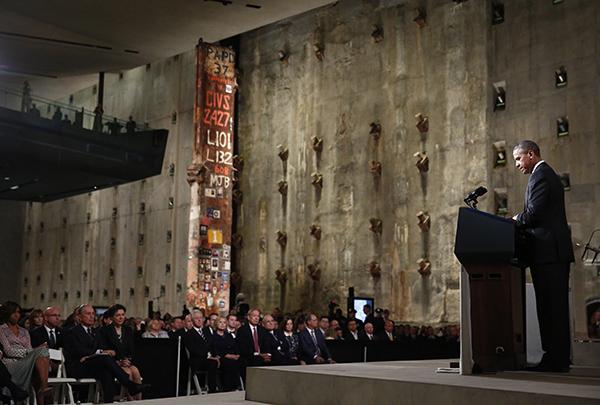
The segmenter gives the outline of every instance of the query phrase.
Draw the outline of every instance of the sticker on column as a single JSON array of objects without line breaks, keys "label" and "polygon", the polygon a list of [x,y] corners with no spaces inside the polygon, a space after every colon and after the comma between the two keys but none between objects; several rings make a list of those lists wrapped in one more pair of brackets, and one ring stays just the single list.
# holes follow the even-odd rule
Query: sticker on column
[{"label": "sticker on column", "polygon": [[222,244],[223,242],[223,237],[222,232],[221,230],[209,229],[208,231],[208,235],[209,243],[212,244]]},{"label": "sticker on column", "polygon": [[220,219],[221,218],[221,214],[219,209],[211,208],[207,208],[207,216],[210,218],[216,219]]},{"label": "sticker on column", "polygon": [[216,198],[216,190],[213,188],[206,188],[205,191],[205,197],[214,198]]}]

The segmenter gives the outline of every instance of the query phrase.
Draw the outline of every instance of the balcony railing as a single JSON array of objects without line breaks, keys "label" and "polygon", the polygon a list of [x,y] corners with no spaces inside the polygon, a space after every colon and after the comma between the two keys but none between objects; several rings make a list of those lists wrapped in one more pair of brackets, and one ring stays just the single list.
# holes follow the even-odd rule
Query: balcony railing
[{"label": "balcony railing", "polygon": [[95,111],[86,110],[85,108],[63,103],[37,96],[32,95],[29,89],[25,87],[21,91],[0,86],[0,107],[22,112],[31,120],[52,120],[58,127],[67,126],[71,126],[86,129],[100,133],[115,135],[122,133],[134,133],[138,131],[146,131],[151,130],[147,123],[140,124],[131,118],[128,121],[104,114],[98,106]]}]

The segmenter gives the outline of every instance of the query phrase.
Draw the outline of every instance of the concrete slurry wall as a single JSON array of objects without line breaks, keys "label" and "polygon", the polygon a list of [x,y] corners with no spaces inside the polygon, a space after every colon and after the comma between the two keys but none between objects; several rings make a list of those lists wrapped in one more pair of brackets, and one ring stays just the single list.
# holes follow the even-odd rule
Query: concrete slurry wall
[{"label": "concrete slurry wall", "polygon": [[21,264],[23,232],[23,225],[25,210],[25,204],[21,202],[9,201],[0,201],[0,224],[2,224],[2,232],[0,232],[0,287],[0,303],[8,300],[19,301],[19,277]]},{"label": "concrete slurry wall", "polygon": [[[154,309],[180,313],[186,288],[189,193],[185,170],[191,159],[191,147],[193,135],[193,86],[195,78],[195,52],[191,52],[124,72],[121,79],[118,74],[106,74],[104,110],[106,114],[126,119],[131,114],[140,126],[147,122],[152,128],[167,128],[170,132],[161,175],[144,180],[46,204],[27,204],[24,237],[21,303],[26,306],[60,305],[65,315],[82,302],[91,302],[96,305],[105,306],[117,302],[123,303],[131,315],[145,316],[148,300],[154,300]],[[74,94],[73,104],[93,110],[97,96],[91,87]],[[169,164],[174,164],[174,177],[169,174]],[[145,213],[141,213],[141,203],[145,204]],[[174,200],[171,208],[169,203],[171,196]],[[113,220],[113,208],[118,209]],[[144,234],[142,246],[139,234]],[[166,239],[170,230],[171,240]],[[173,112],[177,116],[173,124]]]},{"label": "concrete slurry wall", "polygon": [[[418,2],[358,2],[346,1],[242,35],[241,44],[239,151],[246,161],[241,182],[244,198],[237,225],[244,241],[239,264],[242,268],[242,289],[263,309],[282,305],[287,311],[299,308],[325,310],[331,298],[345,303],[348,287],[355,286],[357,296],[375,296],[377,306],[390,308],[394,319],[422,322],[458,322],[458,285],[459,265],[452,252],[457,211],[466,192],[487,182],[488,164],[487,106],[488,102],[486,41],[489,30],[489,17],[484,2],[469,2],[459,5],[445,1],[428,1],[426,26],[420,29],[413,21]],[[421,175],[415,164],[414,152],[425,151],[430,159],[429,171]],[[431,216],[431,232],[421,233],[416,214],[425,209]],[[417,112],[429,117],[429,132],[421,135],[415,125]],[[431,275],[423,276],[417,272],[419,258],[431,261]],[[370,232],[370,218],[382,219],[382,235]],[[310,183],[314,171],[323,175],[323,188],[319,191]],[[379,141],[369,134],[371,122],[379,123],[382,129]],[[382,163],[380,179],[369,171],[371,159]],[[323,150],[318,154],[312,149],[312,136],[323,138]],[[308,233],[312,223],[321,227],[322,238],[318,241]],[[289,150],[289,159],[284,163],[278,156],[278,144]],[[287,244],[283,249],[276,239],[277,230],[287,233]],[[373,24],[383,28],[383,40],[375,43]],[[278,181],[288,181],[287,198],[278,193]],[[373,277],[369,268],[372,261],[379,263],[381,275]],[[277,269],[288,278],[283,285],[276,278]],[[278,60],[279,49],[289,56],[286,62]],[[315,53],[314,44],[324,52],[321,62]],[[320,280],[310,276],[320,269]]]},{"label": "concrete slurry wall", "polygon": [[[597,21],[600,17],[600,3],[595,1],[577,0],[554,5],[550,1],[505,1],[505,22],[491,27],[490,56],[491,54],[489,89],[495,82],[506,81],[506,110],[493,113],[489,122],[490,142],[506,140],[509,157],[517,141],[524,138],[534,139],[539,143],[543,158],[559,173],[569,173],[570,190],[565,191],[567,214],[574,244],[585,244],[593,230],[600,227],[600,170],[598,160],[600,154],[599,119],[600,115],[599,82],[600,63],[596,54],[600,41]],[[586,301],[600,298],[599,265],[584,265],[581,260],[583,249],[575,245],[576,262],[571,268],[572,313],[575,321],[575,336],[586,337],[587,331]],[[488,164],[492,179],[490,188],[506,188],[508,192],[508,210],[511,214],[522,210],[527,178],[511,166],[515,163],[509,158],[507,167],[493,167],[491,160]],[[567,86],[555,88],[555,71],[562,66],[567,70]],[[569,119],[569,135],[557,137],[557,120],[561,116]],[[600,244],[600,236],[595,243]]]}]

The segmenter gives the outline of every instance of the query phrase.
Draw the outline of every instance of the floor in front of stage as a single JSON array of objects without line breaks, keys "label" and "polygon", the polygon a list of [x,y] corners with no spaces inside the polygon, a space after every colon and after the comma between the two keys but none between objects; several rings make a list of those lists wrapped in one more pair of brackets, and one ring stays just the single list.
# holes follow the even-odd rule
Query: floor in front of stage
[{"label": "floor in front of stage", "polygon": [[555,405],[568,403],[569,405],[600,404],[600,367],[573,367],[569,373],[504,372],[493,374],[463,376],[456,374],[436,373],[437,367],[449,367],[449,360],[432,360],[428,361],[407,361],[276,367],[261,367],[248,369],[247,391],[142,401],[143,405],[156,405],[219,404],[223,405],[252,404],[358,404],[416,404],[421,405],[437,403],[444,404],[528,404]]},{"label": "floor in front of stage", "polygon": [[461,375],[435,372],[438,367],[449,367],[449,360],[433,360],[429,361],[406,361],[282,367],[248,369],[247,399],[272,404],[306,404],[307,395],[311,394],[310,403],[327,404],[342,403],[346,405],[357,404],[483,404],[487,405],[503,403],[556,405],[568,403],[573,404],[600,404],[600,368],[588,367],[573,367],[570,373],[535,373],[522,371],[480,375]]}]

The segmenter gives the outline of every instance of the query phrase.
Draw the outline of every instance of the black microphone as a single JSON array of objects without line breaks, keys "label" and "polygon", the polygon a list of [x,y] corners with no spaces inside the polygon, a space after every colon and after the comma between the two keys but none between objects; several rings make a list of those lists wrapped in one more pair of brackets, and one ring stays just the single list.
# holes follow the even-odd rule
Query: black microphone
[{"label": "black microphone", "polygon": [[488,189],[483,186],[481,186],[476,189],[470,193],[468,195],[464,200],[464,202],[468,204],[468,203],[473,201],[477,201],[477,198],[487,193]]}]

